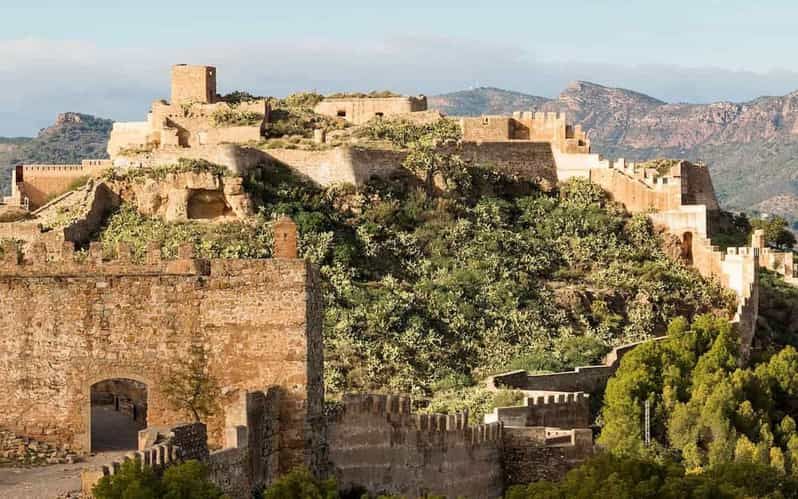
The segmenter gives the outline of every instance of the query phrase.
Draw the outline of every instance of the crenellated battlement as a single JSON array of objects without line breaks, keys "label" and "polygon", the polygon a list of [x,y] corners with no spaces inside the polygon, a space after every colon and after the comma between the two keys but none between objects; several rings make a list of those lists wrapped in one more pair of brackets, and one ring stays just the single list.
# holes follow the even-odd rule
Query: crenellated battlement
[{"label": "crenellated battlement", "polygon": [[590,408],[589,395],[581,392],[571,392],[527,397],[525,405],[519,406],[495,408],[492,413],[485,416],[485,423],[499,422],[508,427],[532,427],[575,428],[590,428]]},{"label": "crenellated battlement", "polygon": [[102,244],[98,242],[92,242],[88,251],[75,251],[73,243],[64,242],[59,253],[50,251],[44,243],[34,243],[24,254],[13,241],[5,241],[2,245],[2,260],[0,260],[0,278],[21,278],[70,276],[93,277],[99,275],[129,276],[142,275],[208,275],[210,271],[210,260],[195,259],[193,244],[180,245],[176,259],[168,260],[162,258],[160,244],[151,243],[142,262],[134,262],[132,248],[123,242],[117,245],[115,259],[105,259]]},{"label": "crenellated battlement", "polygon": [[345,422],[348,416],[357,415],[373,415],[384,417],[387,422],[394,426],[422,432],[435,433],[459,433],[464,437],[464,441],[471,444],[477,444],[482,442],[495,441],[501,438],[501,424],[494,423],[469,426],[469,415],[467,411],[448,414],[432,413],[416,413],[412,411],[412,399],[406,396],[371,394],[344,394],[339,412],[336,416],[336,420]]},{"label": "crenellated battlement", "polygon": [[405,497],[421,497],[427,495],[442,495],[448,497],[500,497],[503,489],[503,476],[501,466],[501,451],[504,437],[503,424],[499,422],[469,426],[467,413],[443,414],[429,414],[413,413],[411,397],[373,394],[347,394],[327,419],[327,441],[332,469],[343,491],[357,486]]},{"label": "crenellated battlement", "polygon": [[591,397],[588,393],[580,392],[570,392],[568,393],[564,393],[541,396],[527,397],[526,400],[527,406],[563,405],[585,402]]}]

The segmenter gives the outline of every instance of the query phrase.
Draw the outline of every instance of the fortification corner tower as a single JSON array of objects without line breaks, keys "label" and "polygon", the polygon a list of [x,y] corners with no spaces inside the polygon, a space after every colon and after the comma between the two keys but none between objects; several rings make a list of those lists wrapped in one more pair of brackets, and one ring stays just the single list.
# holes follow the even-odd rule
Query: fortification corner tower
[{"label": "fortification corner tower", "polygon": [[199,103],[209,104],[216,102],[216,68],[212,66],[178,64],[172,67],[171,84],[171,104]]}]

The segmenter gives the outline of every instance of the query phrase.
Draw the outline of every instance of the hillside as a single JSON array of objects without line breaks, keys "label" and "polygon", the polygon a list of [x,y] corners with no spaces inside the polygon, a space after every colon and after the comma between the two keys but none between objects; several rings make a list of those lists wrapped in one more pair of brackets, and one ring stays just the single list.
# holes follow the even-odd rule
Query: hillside
[{"label": "hillside", "polygon": [[[529,105],[525,109],[567,112],[570,118],[587,130],[595,150],[607,156],[639,160],[661,157],[681,157],[695,161],[704,161],[710,166],[718,195],[727,209],[751,209],[760,203],[785,205],[777,200],[767,203],[776,196],[798,194],[798,183],[795,178],[798,153],[798,92],[778,97],[763,97],[744,103],[670,104],[633,91],[608,87],[586,82],[576,82],[568,86],[555,100],[526,95]],[[477,89],[429,98],[430,105],[450,114],[493,114],[524,100],[517,92],[506,92],[496,89]],[[460,102],[470,103],[467,110]],[[798,218],[798,213],[792,212],[791,218]]]},{"label": "hillside", "polygon": [[0,192],[9,193],[11,168],[17,163],[74,163],[83,159],[106,158],[107,154],[105,150],[113,121],[88,115],[68,112],[58,115],[53,125],[40,131],[36,138],[0,138]]},{"label": "hillside", "polygon": [[509,114],[516,110],[536,109],[551,99],[490,87],[482,87],[473,90],[459,91],[435,96],[428,99],[428,103],[431,108],[438,109],[451,116],[478,116],[484,114],[500,115]]}]

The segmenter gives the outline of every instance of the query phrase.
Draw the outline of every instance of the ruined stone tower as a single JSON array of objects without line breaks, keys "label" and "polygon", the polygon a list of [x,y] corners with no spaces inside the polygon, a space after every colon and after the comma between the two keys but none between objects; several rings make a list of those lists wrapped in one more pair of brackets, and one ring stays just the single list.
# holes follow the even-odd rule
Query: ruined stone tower
[{"label": "ruined stone tower", "polygon": [[216,68],[211,66],[201,66],[180,64],[172,66],[171,93],[171,104],[202,103],[209,104],[215,102],[216,98]]}]

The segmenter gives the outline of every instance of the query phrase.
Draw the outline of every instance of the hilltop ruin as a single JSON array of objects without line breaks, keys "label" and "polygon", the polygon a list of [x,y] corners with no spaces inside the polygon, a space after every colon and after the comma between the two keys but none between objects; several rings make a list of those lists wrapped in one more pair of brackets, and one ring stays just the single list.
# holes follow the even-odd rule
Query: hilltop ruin
[{"label": "hilltop ruin", "polygon": [[[539,377],[516,371],[489,378],[490,389],[509,387],[525,392],[525,406],[498,408],[483,421],[470,422],[468,413],[441,415],[417,414],[408,397],[354,393],[324,413],[321,289],[316,267],[299,258],[296,224],[285,218],[274,222],[274,259],[212,260],[196,258],[189,246],[181,248],[177,259],[164,259],[159,247],[151,247],[143,261],[134,261],[123,244],[110,259],[91,238],[108,212],[125,200],[144,214],[175,221],[247,220],[254,212],[243,186],[245,176],[265,162],[277,162],[318,185],[358,184],[401,171],[406,150],[371,148],[355,142],[332,146],[323,132],[314,134],[314,148],[258,147],[270,125],[272,107],[266,98],[231,105],[217,96],[215,67],[176,65],[172,70],[171,102],[153,102],[146,121],[115,124],[108,147],[111,160],[87,160],[79,165],[20,165],[14,172],[12,194],[4,203],[30,211],[26,220],[0,224],[0,238],[25,242],[23,252],[15,243],[4,243],[1,262],[0,389],[5,395],[0,417],[1,428],[80,452],[92,451],[93,400],[147,424],[137,435],[139,449],[128,456],[159,470],[181,459],[196,458],[208,462],[214,479],[232,497],[243,497],[300,464],[320,475],[335,475],[341,485],[398,494],[497,497],[508,484],[558,476],[593,452],[589,399],[602,389],[631,345],[616,348],[602,364]],[[746,351],[750,347],[758,314],[758,267],[766,267],[797,283],[792,254],[768,249],[760,232],[748,246],[720,251],[711,240],[720,210],[707,167],[682,161],[662,170],[606,159],[592,152],[587,134],[560,114],[519,112],[513,115],[459,119],[462,141],[443,146],[465,160],[552,185],[578,176],[598,184],[631,213],[645,213],[677,242],[681,258],[737,295],[735,320]],[[168,369],[186,356],[191,345],[207,351],[210,372],[221,381],[220,412],[203,423],[190,423],[164,401],[163,387]],[[376,119],[409,119],[428,110],[424,97],[360,97],[325,98],[315,107],[316,113],[357,125]],[[119,462],[85,473],[87,488],[100,476],[116,472]],[[55,211],[74,208],[74,214],[63,224],[51,223]],[[66,190],[76,180],[91,181],[85,190]]]}]

